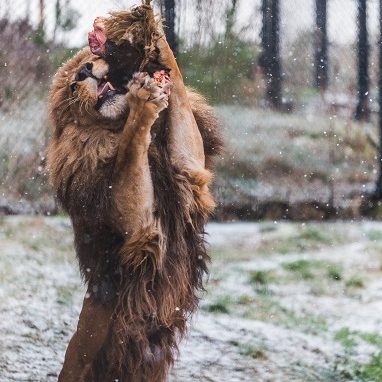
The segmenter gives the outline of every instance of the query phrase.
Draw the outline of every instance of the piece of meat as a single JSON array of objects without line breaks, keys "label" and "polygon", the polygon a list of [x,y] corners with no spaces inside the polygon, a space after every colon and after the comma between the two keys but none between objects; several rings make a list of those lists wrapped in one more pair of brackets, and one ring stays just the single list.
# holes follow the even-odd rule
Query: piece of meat
[{"label": "piece of meat", "polygon": [[168,95],[170,95],[171,89],[171,84],[170,75],[165,70],[161,70],[153,73],[153,78],[157,85],[158,85],[163,88],[165,93]]},{"label": "piece of meat", "polygon": [[97,17],[94,22],[93,25],[93,31],[89,32],[88,35],[88,39],[90,48],[93,54],[97,55],[98,56],[104,56],[106,48],[105,47],[106,41],[107,39],[105,33],[104,17]]}]

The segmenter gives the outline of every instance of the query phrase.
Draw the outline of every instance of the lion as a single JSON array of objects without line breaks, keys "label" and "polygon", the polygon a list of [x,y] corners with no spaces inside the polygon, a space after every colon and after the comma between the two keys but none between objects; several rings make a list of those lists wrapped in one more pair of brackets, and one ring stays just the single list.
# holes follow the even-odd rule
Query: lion
[{"label": "lion", "polygon": [[161,65],[169,68],[171,83],[171,96],[168,86],[159,86],[147,72],[136,72],[128,83],[127,90],[105,86],[110,64],[85,48],[64,64],[55,75],[50,94],[50,112],[53,128],[53,134],[47,150],[47,168],[50,180],[60,202],[72,221],[76,253],[87,289],[76,331],[69,343],[58,382],[101,382],[117,380],[121,382],[164,382],[177,353],[178,342],[186,333],[188,318],[197,308],[209,259],[204,238],[204,226],[215,205],[209,190],[215,159],[222,149],[218,122],[203,97],[185,86],[175,58],[163,35],[157,42],[158,59]]}]

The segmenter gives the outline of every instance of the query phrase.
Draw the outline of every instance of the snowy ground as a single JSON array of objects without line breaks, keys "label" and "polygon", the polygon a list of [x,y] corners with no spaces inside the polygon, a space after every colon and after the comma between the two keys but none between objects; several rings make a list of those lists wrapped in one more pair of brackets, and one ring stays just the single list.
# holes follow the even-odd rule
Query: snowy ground
[{"label": "snowy ground", "polygon": [[[213,261],[207,294],[203,300],[200,312],[194,319],[189,338],[181,345],[181,356],[170,378],[171,382],[206,381],[254,381],[258,382],[299,381],[382,381],[382,224],[369,222],[311,224],[277,223],[210,224],[209,230]],[[18,217],[5,217],[0,222],[0,381],[56,381],[68,340],[75,327],[83,293],[73,253],[71,228],[67,218]]]}]

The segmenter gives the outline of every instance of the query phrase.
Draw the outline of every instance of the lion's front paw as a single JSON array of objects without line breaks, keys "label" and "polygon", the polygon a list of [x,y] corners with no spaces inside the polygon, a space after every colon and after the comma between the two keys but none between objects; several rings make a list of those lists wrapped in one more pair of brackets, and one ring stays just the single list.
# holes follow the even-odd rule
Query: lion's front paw
[{"label": "lion's front paw", "polygon": [[159,112],[168,107],[168,100],[170,91],[171,83],[168,76],[163,77],[164,80],[158,81],[158,76],[154,76],[152,79],[147,73],[143,72],[138,72],[133,75],[133,78],[130,82],[128,86],[129,91],[129,95],[135,99],[133,100],[146,103],[150,103],[156,106],[157,112]]}]

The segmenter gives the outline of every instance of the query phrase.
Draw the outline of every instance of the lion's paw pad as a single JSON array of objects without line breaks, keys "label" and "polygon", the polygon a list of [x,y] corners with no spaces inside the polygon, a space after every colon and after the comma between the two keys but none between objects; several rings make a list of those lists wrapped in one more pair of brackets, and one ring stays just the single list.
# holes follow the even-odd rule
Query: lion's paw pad
[{"label": "lion's paw pad", "polygon": [[169,77],[166,73],[156,72],[153,79],[147,73],[143,72],[138,72],[133,75],[133,77],[128,86],[130,94],[142,100],[147,101],[153,103],[158,107],[159,111],[165,109],[168,105],[169,93],[170,95],[171,82]]}]

